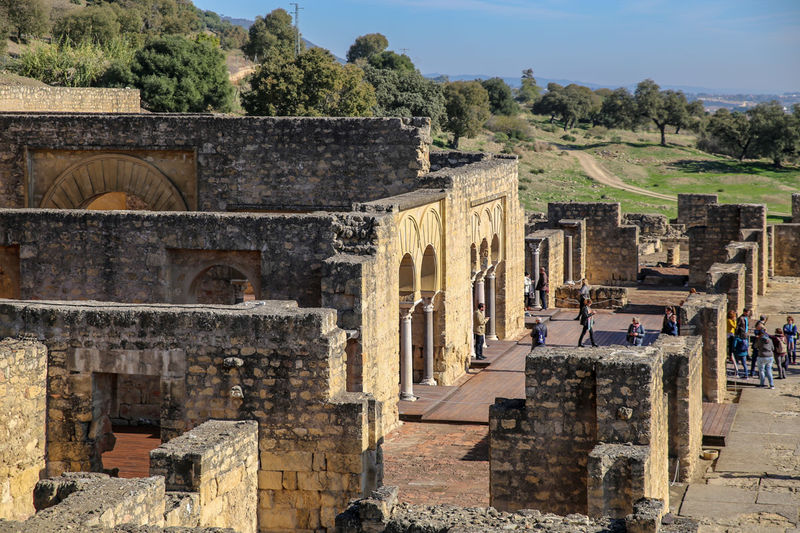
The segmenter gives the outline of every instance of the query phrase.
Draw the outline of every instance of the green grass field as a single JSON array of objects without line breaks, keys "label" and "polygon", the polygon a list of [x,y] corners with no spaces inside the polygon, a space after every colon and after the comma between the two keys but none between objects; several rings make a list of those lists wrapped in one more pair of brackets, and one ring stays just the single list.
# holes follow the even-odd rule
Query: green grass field
[{"label": "green grass field", "polygon": [[641,131],[635,132],[583,127],[571,129],[567,134],[575,140],[561,138],[566,134],[557,124],[551,126],[545,117],[526,115],[532,138],[539,142],[514,140],[497,142],[493,133],[486,131],[474,139],[463,139],[461,149],[514,153],[520,157],[520,199],[527,210],[544,211],[549,201],[620,201],[623,212],[661,213],[674,218],[677,214],[677,203],[602,185],[587,177],[579,162],[566,151],[545,145],[554,144],[591,154],[605,170],[621,178],[625,183],[664,194],[673,195],[680,193],[717,193],[722,203],[766,203],[772,215],[771,220],[781,220],[781,214],[790,214],[791,193],[800,191],[800,166],[791,166],[777,170],[769,161],[746,161],[741,163],[737,160],[705,153],[695,148],[696,139],[693,133],[667,134],[668,147],[661,147],[657,131]]}]

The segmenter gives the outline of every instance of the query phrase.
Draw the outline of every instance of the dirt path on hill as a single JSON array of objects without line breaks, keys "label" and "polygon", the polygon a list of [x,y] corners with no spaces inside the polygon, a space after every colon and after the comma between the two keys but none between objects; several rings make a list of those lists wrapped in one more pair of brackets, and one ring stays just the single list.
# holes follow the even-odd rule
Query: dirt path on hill
[{"label": "dirt path on hill", "polygon": [[615,188],[667,201],[677,201],[677,197],[670,195],[655,192],[631,185],[625,183],[618,177],[610,173],[601,167],[594,157],[587,153],[562,146],[558,146],[577,158],[588,177],[602,184]]}]

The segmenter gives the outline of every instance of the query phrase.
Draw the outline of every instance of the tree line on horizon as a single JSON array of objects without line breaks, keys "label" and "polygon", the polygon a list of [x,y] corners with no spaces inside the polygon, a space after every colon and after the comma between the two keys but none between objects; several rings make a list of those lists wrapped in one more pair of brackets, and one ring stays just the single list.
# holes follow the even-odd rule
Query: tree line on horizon
[{"label": "tree line on horizon", "polygon": [[349,47],[346,64],[341,64],[327,49],[305,47],[285,9],[276,9],[257,19],[248,31],[223,20],[214,12],[197,9],[190,0],[70,0],[86,6],[48,18],[45,0],[0,0],[0,37],[10,36],[19,41],[50,34],[53,42],[36,44],[7,65],[16,72],[57,86],[139,87],[144,108],[156,112],[231,112],[235,106],[235,91],[228,78],[224,51],[239,49],[258,64],[240,98],[242,109],[250,115],[318,116],[430,116],[433,132],[446,131],[452,136],[450,146],[457,149],[462,138],[474,137],[487,126],[510,136],[527,136],[517,117],[522,110],[549,117],[551,125],[559,121],[565,132],[579,124],[636,130],[653,126],[660,134],[662,146],[667,144],[667,132],[690,130],[698,134],[698,148],[742,159],[768,157],[779,167],[784,160],[796,158],[800,149],[800,105],[790,115],[776,102],[764,103],[744,112],[719,111],[709,116],[700,100],[689,101],[683,91],[663,90],[651,79],[641,81],[632,93],[625,88],[592,90],[579,84],[538,86],[531,68],[522,71],[520,88],[512,89],[500,78],[469,81],[424,78],[408,56],[389,49],[388,39],[380,33],[362,35]]}]

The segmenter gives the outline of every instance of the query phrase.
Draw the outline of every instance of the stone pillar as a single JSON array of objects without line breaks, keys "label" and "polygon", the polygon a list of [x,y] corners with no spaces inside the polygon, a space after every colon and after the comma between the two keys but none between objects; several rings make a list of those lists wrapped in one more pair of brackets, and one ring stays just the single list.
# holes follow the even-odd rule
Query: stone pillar
[{"label": "stone pillar", "polygon": [[485,283],[484,276],[480,275],[475,281],[474,286],[474,295],[475,293],[474,302],[474,308],[477,308],[478,303],[483,303],[485,306]]},{"label": "stone pillar", "polygon": [[412,346],[412,317],[414,306],[409,308],[401,307],[400,314],[400,353],[401,359],[400,363],[401,379],[401,385],[400,400],[413,401],[417,399],[413,393],[413,369]]},{"label": "stone pillar", "polygon": [[423,308],[425,319],[425,334],[424,357],[424,372],[421,384],[426,385],[436,386],[437,384],[433,377],[434,367],[434,307],[432,302],[425,305]]},{"label": "stone pillar", "polygon": [[498,340],[496,333],[496,275],[493,271],[487,275],[488,286],[487,287],[487,299],[486,312],[489,317],[486,334],[487,340]]},{"label": "stone pillar", "polygon": [[566,249],[565,282],[573,281],[573,235],[566,235],[566,239],[565,246]]},{"label": "stone pillar", "polygon": [[534,294],[534,309],[541,309],[542,305],[542,302],[540,302],[540,298],[539,291],[535,290],[540,278],[540,251],[538,246],[533,249],[533,264],[534,280],[533,284]]},{"label": "stone pillar", "polygon": [[671,266],[676,266],[680,265],[680,244],[679,243],[675,244],[670,244],[667,250],[667,264]]}]

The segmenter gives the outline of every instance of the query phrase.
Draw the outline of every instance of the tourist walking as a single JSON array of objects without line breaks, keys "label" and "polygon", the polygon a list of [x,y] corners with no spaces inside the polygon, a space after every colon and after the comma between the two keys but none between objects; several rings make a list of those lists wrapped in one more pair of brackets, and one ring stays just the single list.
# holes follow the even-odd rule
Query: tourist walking
[{"label": "tourist walking", "polygon": [[532,292],[532,281],[529,272],[526,271],[524,281],[524,299],[526,311],[532,309],[532,299],[533,301]]},{"label": "tourist walking", "polygon": [[532,339],[532,349],[538,346],[543,346],[546,344],[547,330],[546,324],[542,323],[541,318],[537,317],[534,321],[534,324],[531,335]]},{"label": "tourist walking", "polygon": [[727,339],[727,346],[728,354],[732,361],[733,347],[733,340],[735,336],[737,319],[736,314],[734,310],[729,310],[727,317],[726,327]]},{"label": "tourist walking", "polygon": [[645,331],[643,327],[639,321],[638,317],[634,317],[631,324],[629,326],[626,339],[629,345],[638,346],[642,346],[644,341]]},{"label": "tourist walking", "polygon": [[774,356],[778,371],[778,379],[786,379],[786,369],[787,345],[782,328],[776,328],[775,333],[771,338],[774,349]]},{"label": "tourist walking", "polygon": [[474,313],[473,320],[473,327],[475,350],[475,358],[478,360],[483,360],[487,358],[483,354],[483,348],[485,340],[485,327],[490,318],[484,316],[484,303],[479,303]]},{"label": "tourist walking", "polygon": [[[767,334],[765,325],[767,317],[763,315],[761,315],[758,321],[756,321],[754,328],[754,335],[759,336],[763,334]],[[753,340],[752,345],[752,351],[751,374],[754,374],[758,361],[758,357],[759,343]]]},{"label": "tourist walking", "polygon": [[539,278],[536,285],[536,289],[539,294],[540,304],[542,309],[545,310],[547,309],[548,296],[549,290],[549,282],[547,274],[543,266],[539,271]]},{"label": "tourist walking", "polygon": [[573,320],[581,320],[582,313],[585,306],[585,302],[589,299],[590,293],[590,287],[587,282],[586,278],[581,278],[581,286],[578,293],[579,311],[578,316]]},{"label": "tourist walking", "polygon": [[765,387],[765,376],[768,380],[769,388],[774,389],[772,366],[774,362],[774,349],[772,341],[769,335],[762,328],[756,331],[756,340],[753,347],[757,349],[757,362],[759,373],[760,382],[759,387]]},{"label": "tourist walking", "polygon": [[746,379],[752,376],[752,372],[748,372],[746,359],[749,351],[749,343],[747,338],[735,336],[733,340],[733,345],[732,349],[734,368],[737,375],[742,379]]},{"label": "tourist walking", "polygon": [[580,318],[580,322],[583,328],[578,341],[578,347],[583,347],[583,339],[588,330],[592,347],[597,347],[593,334],[594,318],[595,313],[591,308],[592,300],[587,297],[581,310]]},{"label": "tourist walking", "polygon": [[787,344],[787,368],[789,363],[793,364],[797,364],[796,355],[796,348],[798,337],[798,329],[795,324],[792,316],[787,316],[786,323],[782,328]]}]

